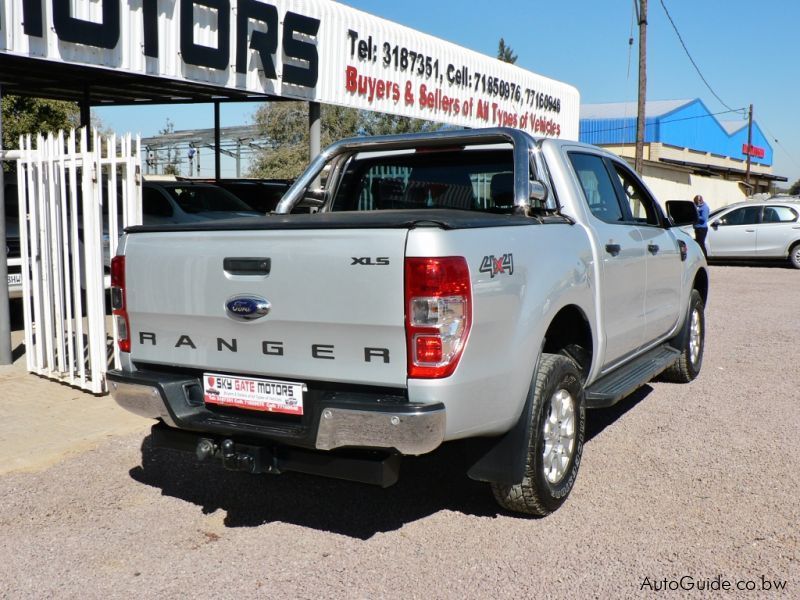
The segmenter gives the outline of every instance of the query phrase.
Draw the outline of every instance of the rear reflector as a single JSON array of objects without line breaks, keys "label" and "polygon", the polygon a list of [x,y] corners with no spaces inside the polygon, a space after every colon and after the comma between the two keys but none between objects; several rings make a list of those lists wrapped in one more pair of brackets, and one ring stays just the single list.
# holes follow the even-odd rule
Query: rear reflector
[{"label": "rear reflector", "polygon": [[405,260],[406,331],[408,356],[408,378],[441,378],[449,376],[455,371],[467,339],[471,323],[471,282],[466,259],[462,257],[412,257]]}]

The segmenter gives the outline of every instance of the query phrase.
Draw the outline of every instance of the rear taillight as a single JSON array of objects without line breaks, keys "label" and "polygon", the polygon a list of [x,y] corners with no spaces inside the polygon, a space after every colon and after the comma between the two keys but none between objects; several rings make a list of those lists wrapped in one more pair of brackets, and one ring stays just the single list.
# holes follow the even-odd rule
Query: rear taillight
[{"label": "rear taillight", "polygon": [[131,345],[130,340],[130,333],[126,302],[125,279],[125,256],[115,256],[111,262],[111,297],[112,313],[117,333],[118,345],[121,352],[130,352]]},{"label": "rear taillight", "polygon": [[405,258],[405,291],[406,329],[408,356],[408,377],[413,378],[440,378],[450,376],[457,366],[468,335],[471,323],[471,285],[469,271],[465,257],[434,257],[428,258]]}]

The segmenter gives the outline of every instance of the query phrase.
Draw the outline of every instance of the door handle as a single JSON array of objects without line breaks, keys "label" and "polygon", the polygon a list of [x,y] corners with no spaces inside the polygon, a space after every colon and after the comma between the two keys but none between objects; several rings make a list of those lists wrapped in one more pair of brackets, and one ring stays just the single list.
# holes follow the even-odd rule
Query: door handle
[{"label": "door handle", "polygon": [[617,256],[620,252],[622,247],[618,244],[614,244],[610,243],[606,244],[605,248],[607,252],[613,256]]},{"label": "door handle", "polygon": [[752,233],[753,232],[755,232],[755,230],[753,229],[747,229],[744,231]]},{"label": "door handle", "polygon": [[657,254],[659,250],[659,246],[655,244],[649,244],[647,247],[648,251],[653,255]]}]

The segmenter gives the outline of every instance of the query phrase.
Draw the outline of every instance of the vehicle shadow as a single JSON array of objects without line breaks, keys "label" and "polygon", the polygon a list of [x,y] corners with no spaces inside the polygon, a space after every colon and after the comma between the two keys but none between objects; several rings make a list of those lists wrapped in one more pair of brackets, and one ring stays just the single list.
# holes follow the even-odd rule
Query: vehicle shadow
[{"label": "vehicle shadow", "polygon": [[[386,490],[375,486],[287,472],[280,476],[257,476],[227,471],[218,463],[198,463],[193,454],[153,447],[149,435],[142,442],[142,463],[128,472],[135,481],[160,489],[163,495],[180,499],[199,506],[207,515],[221,509],[226,512],[225,525],[229,527],[254,527],[273,522],[283,522],[366,540],[378,533],[396,530],[408,523],[448,510],[472,516],[495,517],[504,513],[495,503],[488,485],[468,478],[466,472],[493,444],[495,440],[485,439],[451,442],[429,455],[403,458],[399,482]],[[653,389],[645,386],[610,408],[588,412],[586,442],[592,439],[642,401]]]},{"label": "vehicle shadow", "polygon": [[587,412],[587,428],[585,437],[585,441],[589,442],[645,399],[654,389],[649,385],[644,385],[628,396],[624,398],[611,407],[602,409],[592,410]]},{"label": "vehicle shadow", "polygon": [[377,533],[395,530],[406,524],[432,515],[443,510],[455,511],[474,516],[495,517],[500,511],[487,484],[470,480],[466,475],[467,470],[488,448],[482,440],[447,444],[434,453],[420,457],[404,458],[399,482],[388,488],[286,472],[279,476],[258,476],[227,471],[217,463],[199,463],[192,454],[152,447],[149,435],[142,443],[142,465],[130,470],[130,476],[138,482],[161,489],[163,495],[178,498],[201,507],[206,515],[222,508],[227,514],[224,522],[227,527],[252,527],[273,522],[283,522],[366,540]]}]

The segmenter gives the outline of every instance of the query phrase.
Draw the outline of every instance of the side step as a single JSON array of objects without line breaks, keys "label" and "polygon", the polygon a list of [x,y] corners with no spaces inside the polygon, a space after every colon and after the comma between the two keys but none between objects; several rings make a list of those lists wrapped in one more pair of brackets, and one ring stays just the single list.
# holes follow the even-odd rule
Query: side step
[{"label": "side step", "polygon": [[599,379],[586,389],[585,395],[587,408],[602,408],[611,406],[634,391],[673,364],[680,357],[680,352],[671,346],[664,344],[652,350]]}]

